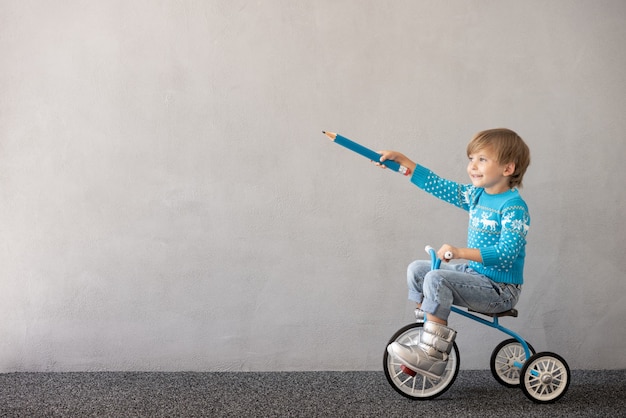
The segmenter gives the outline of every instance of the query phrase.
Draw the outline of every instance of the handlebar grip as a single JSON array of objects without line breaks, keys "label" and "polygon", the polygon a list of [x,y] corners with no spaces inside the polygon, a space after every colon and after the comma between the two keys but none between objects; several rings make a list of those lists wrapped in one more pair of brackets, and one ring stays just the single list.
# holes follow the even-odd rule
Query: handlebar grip
[{"label": "handlebar grip", "polygon": [[[447,251],[446,253],[445,251],[444,257],[446,260],[450,260],[453,259],[454,256],[452,252],[451,251]],[[426,253],[431,254],[431,251],[435,253],[436,256],[436,251],[432,246],[428,245],[425,248]]]}]

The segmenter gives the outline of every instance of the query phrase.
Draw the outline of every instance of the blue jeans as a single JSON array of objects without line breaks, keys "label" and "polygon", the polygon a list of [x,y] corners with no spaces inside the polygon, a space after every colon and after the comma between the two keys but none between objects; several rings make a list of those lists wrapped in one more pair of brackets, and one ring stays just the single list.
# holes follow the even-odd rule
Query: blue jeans
[{"label": "blue jeans", "polygon": [[409,299],[421,304],[421,309],[427,313],[447,321],[451,305],[465,307],[478,312],[487,313],[497,313],[506,311],[513,308],[519,299],[522,286],[495,282],[486,276],[478,273],[464,264],[458,264],[442,263],[439,270],[431,270],[431,261],[417,260],[409,265],[407,271],[407,280],[409,291]]}]

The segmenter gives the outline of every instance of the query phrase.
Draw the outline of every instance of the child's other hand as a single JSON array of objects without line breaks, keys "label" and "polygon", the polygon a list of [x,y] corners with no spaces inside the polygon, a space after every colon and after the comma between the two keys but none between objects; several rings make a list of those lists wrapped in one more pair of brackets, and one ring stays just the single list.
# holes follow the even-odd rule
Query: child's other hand
[{"label": "child's other hand", "polygon": [[442,260],[446,262],[447,262],[453,259],[458,258],[459,249],[450,245],[446,244],[445,244],[441,246],[441,247],[437,252],[437,257]]}]

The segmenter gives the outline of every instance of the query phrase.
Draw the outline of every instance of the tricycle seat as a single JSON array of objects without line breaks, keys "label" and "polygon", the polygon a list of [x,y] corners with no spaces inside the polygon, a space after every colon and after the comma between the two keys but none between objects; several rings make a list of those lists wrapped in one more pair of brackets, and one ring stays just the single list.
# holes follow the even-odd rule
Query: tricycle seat
[{"label": "tricycle seat", "polygon": [[511,309],[503,312],[495,313],[485,313],[476,311],[469,309],[468,308],[468,312],[476,313],[487,316],[492,317],[503,317],[507,316],[516,317],[518,316],[518,312],[517,309]]}]

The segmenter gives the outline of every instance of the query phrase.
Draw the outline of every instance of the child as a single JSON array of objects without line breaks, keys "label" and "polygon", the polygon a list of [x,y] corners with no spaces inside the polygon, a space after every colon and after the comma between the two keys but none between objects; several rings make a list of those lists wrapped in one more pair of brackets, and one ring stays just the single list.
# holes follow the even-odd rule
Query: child
[{"label": "child", "polygon": [[530,222],[528,208],[517,189],[522,186],[522,179],[530,161],[529,149],[522,139],[513,131],[506,129],[493,129],[477,133],[467,146],[468,163],[467,171],[472,184],[460,184],[440,177],[396,151],[381,151],[380,162],[391,159],[412,170],[411,182],[434,196],[469,212],[467,248],[444,244],[437,252],[437,256],[446,262],[452,259],[468,260],[462,264],[442,264],[439,270],[430,271],[430,261],[415,261],[409,265],[407,275],[409,299],[417,303],[416,318],[420,320],[427,314],[419,344],[409,346],[394,342],[386,349],[407,367],[437,377],[443,374],[457,332],[446,326],[452,304],[485,313],[497,313],[512,309],[519,299],[523,278],[526,238]]}]

